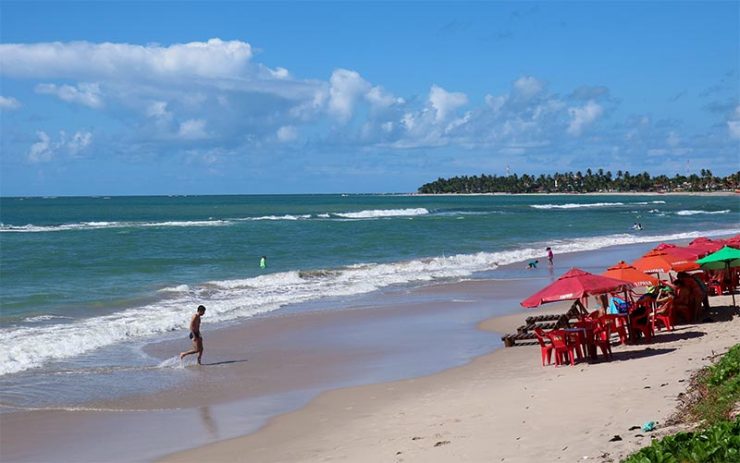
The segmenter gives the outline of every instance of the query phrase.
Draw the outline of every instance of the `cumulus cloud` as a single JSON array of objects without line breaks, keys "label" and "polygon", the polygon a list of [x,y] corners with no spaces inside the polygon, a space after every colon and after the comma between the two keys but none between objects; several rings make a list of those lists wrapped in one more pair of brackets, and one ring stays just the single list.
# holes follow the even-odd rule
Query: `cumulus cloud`
[{"label": "cumulus cloud", "polygon": [[533,97],[541,92],[544,88],[544,83],[541,81],[531,76],[522,76],[514,82],[514,87],[517,93],[523,97],[528,99]]},{"label": "cumulus cloud", "polygon": [[8,97],[0,96],[0,110],[14,110],[20,108],[21,106],[20,102],[16,99],[12,97]]},{"label": "cumulus cloud", "polygon": [[568,109],[569,114],[571,118],[567,131],[570,135],[577,136],[581,135],[584,129],[597,120],[603,113],[603,109],[599,104],[592,100],[589,100],[584,106],[578,107],[572,107]]},{"label": "cumulus cloud", "polygon": [[189,119],[179,124],[178,136],[186,140],[195,140],[207,138],[208,136],[205,130],[206,121],[201,119]]},{"label": "cumulus cloud", "polygon": [[49,162],[53,157],[57,148],[52,145],[50,138],[44,131],[37,131],[36,133],[39,139],[36,143],[32,144],[28,153],[28,160],[33,163]]},{"label": "cumulus cloud", "polygon": [[76,132],[66,144],[67,149],[71,155],[75,156],[83,151],[91,144],[92,140],[92,134],[89,132]]},{"label": "cumulus cloud", "polygon": [[68,137],[65,131],[60,131],[58,139],[54,140],[44,131],[36,131],[38,141],[32,144],[27,154],[28,161],[35,164],[50,162],[61,153],[65,152],[74,157],[76,157],[90,146],[93,138],[92,133],[85,131],[78,131],[73,134],[72,137]]},{"label": "cumulus cloud", "polygon": [[339,69],[334,71],[330,79],[329,100],[329,112],[334,115],[339,119],[343,121],[349,120],[353,114],[353,110],[358,99],[364,96],[371,88],[370,84],[364,79],[357,72],[344,69]]},{"label": "cumulus cloud", "polygon": [[100,108],[103,104],[99,83],[81,83],[76,86],[65,85],[48,84],[40,84],[36,86],[35,91],[40,94],[48,94],[56,96],[62,100],[67,102],[79,104],[93,108]]},{"label": "cumulus cloud", "polygon": [[456,92],[448,92],[444,89],[434,84],[431,88],[429,95],[429,102],[431,106],[435,111],[435,121],[440,122],[446,120],[454,111],[468,103],[468,98],[464,93]]}]

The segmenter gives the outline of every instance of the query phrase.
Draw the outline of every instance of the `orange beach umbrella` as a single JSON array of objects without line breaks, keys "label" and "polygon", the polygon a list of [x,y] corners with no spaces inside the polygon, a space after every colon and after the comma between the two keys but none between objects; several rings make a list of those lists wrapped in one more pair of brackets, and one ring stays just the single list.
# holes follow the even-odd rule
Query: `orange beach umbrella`
[{"label": "orange beach umbrella", "polygon": [[608,268],[606,272],[602,273],[602,276],[608,277],[631,282],[636,286],[653,286],[658,284],[659,280],[638,270],[633,266],[623,261],[620,262],[614,266]]},{"label": "orange beach umbrella", "polygon": [[677,257],[672,256],[663,251],[652,250],[639,259],[635,260],[632,264],[635,268],[645,273],[658,273],[660,272],[667,273],[672,270],[675,271],[687,271],[699,269],[699,265],[692,261]]}]

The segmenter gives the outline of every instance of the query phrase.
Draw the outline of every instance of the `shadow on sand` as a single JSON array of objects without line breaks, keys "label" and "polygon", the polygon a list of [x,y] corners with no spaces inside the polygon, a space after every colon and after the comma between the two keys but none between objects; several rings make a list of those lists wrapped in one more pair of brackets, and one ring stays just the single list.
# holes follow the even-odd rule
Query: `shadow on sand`
[{"label": "shadow on sand", "polygon": [[681,340],[693,339],[701,337],[705,335],[705,333],[698,331],[682,331],[688,329],[688,327],[684,328],[678,328],[673,331],[666,331],[656,332],[652,339],[653,344],[658,343],[666,343]]},{"label": "shadow on sand", "polygon": [[202,363],[202,366],[216,366],[232,364],[239,363],[247,362],[249,360],[245,359],[240,359],[242,360],[228,360],[216,362],[208,363]]},{"label": "shadow on sand", "polygon": [[676,348],[653,348],[648,346],[644,349],[640,350],[624,351],[617,351],[612,353],[612,360],[615,361],[631,360],[635,359],[651,357],[653,356],[666,354],[672,352],[676,350]]}]

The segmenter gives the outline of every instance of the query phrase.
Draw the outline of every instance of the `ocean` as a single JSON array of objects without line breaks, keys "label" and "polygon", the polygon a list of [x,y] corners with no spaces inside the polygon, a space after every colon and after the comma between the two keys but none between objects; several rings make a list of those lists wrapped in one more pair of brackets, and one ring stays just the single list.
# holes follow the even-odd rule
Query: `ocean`
[{"label": "ocean", "polygon": [[[142,348],[149,343],[182,335],[197,304],[207,305],[209,325],[240,323],[256,316],[271,316],[296,305],[309,303],[340,311],[348,300],[380,290],[488,277],[503,265],[537,259],[544,264],[545,246],[558,253],[594,250],[613,245],[740,234],[740,202],[736,196],[617,195],[465,196],[367,195],[279,195],[269,196],[74,197],[0,198],[0,382],[3,408],[44,403],[82,403],[89,398],[89,390],[75,396],[75,387],[62,387],[65,397],[54,397],[53,391],[70,378],[98,381],[96,389],[112,395],[139,392],[153,385],[138,385],[130,374],[122,387],[119,372],[168,367],[148,357]],[[175,379],[162,375],[156,382],[157,388],[168,388]],[[517,278],[523,269],[497,273],[497,278]],[[259,268],[260,256],[267,256],[267,268]],[[642,231],[631,228],[640,222]]]}]

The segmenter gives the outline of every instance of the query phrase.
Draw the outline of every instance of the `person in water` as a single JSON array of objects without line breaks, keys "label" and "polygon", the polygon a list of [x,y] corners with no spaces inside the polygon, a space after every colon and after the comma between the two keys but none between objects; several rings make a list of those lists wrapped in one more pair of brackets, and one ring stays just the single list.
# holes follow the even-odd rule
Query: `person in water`
[{"label": "person in water", "polygon": [[527,267],[527,269],[535,269],[537,268],[538,260],[536,260],[528,262]]},{"label": "person in water", "polygon": [[193,342],[193,349],[189,351],[180,353],[180,359],[182,360],[186,355],[197,354],[197,362],[200,366],[203,352],[203,339],[200,330],[201,318],[204,314],[206,310],[205,306],[199,305],[196,312],[193,316],[190,323],[190,338]]},{"label": "person in water", "polygon": [[259,265],[261,269],[265,269],[267,264],[266,263],[267,257],[265,256],[263,256],[260,258]]},{"label": "person in water", "polygon": [[554,255],[550,247],[548,247],[546,248],[547,254],[548,263],[551,267],[553,265],[553,261]]}]

